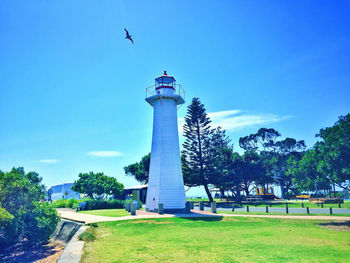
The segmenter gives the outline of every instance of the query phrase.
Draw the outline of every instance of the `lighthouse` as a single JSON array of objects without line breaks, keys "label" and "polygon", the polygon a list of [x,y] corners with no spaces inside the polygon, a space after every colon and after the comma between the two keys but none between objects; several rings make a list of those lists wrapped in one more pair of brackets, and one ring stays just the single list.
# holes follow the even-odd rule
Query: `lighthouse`
[{"label": "lighthouse", "polygon": [[163,208],[165,212],[180,212],[184,211],[186,201],[181,164],[178,132],[177,111],[178,107],[184,103],[184,92],[180,85],[176,84],[175,78],[168,75],[165,70],[163,75],[155,79],[155,85],[150,88],[146,89],[146,100],[153,108],[153,128],[151,154],[149,176],[146,203],[146,211],[158,211],[158,204],[163,204]]}]

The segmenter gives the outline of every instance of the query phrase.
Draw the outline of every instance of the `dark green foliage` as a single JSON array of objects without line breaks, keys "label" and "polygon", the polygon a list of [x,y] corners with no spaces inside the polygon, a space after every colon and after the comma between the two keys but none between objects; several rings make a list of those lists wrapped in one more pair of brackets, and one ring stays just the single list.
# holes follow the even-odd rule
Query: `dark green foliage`
[{"label": "dark green foliage", "polygon": [[52,207],[45,203],[37,202],[44,197],[44,193],[45,187],[41,184],[41,178],[36,172],[25,173],[23,168],[14,168],[9,172],[5,173],[0,171],[0,249],[22,240],[26,240],[31,243],[43,242],[47,240],[54,230],[59,219],[56,210]]},{"label": "dark green foliage", "polygon": [[239,143],[240,147],[244,149],[245,151],[249,151],[251,150],[259,152],[263,151],[267,151],[272,148],[273,148],[277,138],[282,135],[280,133],[271,128],[270,129],[264,128],[260,128],[256,134],[251,134],[248,136],[242,137],[239,139]]},{"label": "dark green foliage", "polygon": [[231,190],[234,194],[236,198],[236,201],[240,201],[241,179],[241,158],[239,154],[234,152],[232,148],[226,148],[222,147],[224,148],[219,148],[219,151],[217,155],[216,162],[216,168],[217,174],[214,185],[221,189],[222,194],[227,190]]},{"label": "dark green foliage", "polygon": [[72,199],[62,199],[56,200],[51,203],[52,206],[56,208],[73,208],[74,206],[78,206],[79,203],[86,200],[83,199],[79,200],[71,198]]},{"label": "dark green foliage", "polygon": [[321,142],[317,143],[315,148],[319,150],[319,153],[322,158],[319,163],[319,169],[324,173],[328,173],[331,183],[335,183],[342,188],[341,183],[346,180],[350,180],[350,113],[345,116],[340,116],[338,121],[331,127],[321,129],[317,136],[321,138]]},{"label": "dark green foliage", "polygon": [[264,163],[264,161],[259,154],[254,151],[246,151],[242,157],[242,173],[241,182],[242,186],[241,186],[247,196],[248,195],[250,194],[250,189],[252,185],[258,182],[263,178],[262,181],[265,181],[264,177],[266,176],[266,171]]},{"label": "dark green foliage", "polygon": [[[350,113],[345,116],[340,116],[338,121],[331,127],[323,128],[316,136],[320,137],[321,141],[317,142],[312,149],[309,149],[299,160],[295,158],[288,160],[290,165],[289,173],[293,176],[293,181],[300,191],[328,190],[335,189],[335,185],[344,188],[342,185],[343,182],[350,179]],[[337,195],[334,191],[333,196]]]},{"label": "dark green foliage", "polygon": [[5,245],[10,244],[15,237],[11,235],[11,240],[5,240],[7,239],[6,236],[16,231],[14,222],[14,216],[11,214],[5,209],[1,207],[1,202],[0,205],[0,250]]},{"label": "dark green foliage", "polygon": [[148,154],[142,157],[141,161],[133,164],[127,165],[129,166],[124,167],[125,174],[128,176],[134,176],[136,180],[142,184],[147,184],[148,182],[149,173],[150,163],[150,158],[151,154],[149,152]]},{"label": "dark green foliage", "polygon": [[117,209],[124,208],[124,205],[125,201],[121,200],[113,199],[115,200],[105,200],[93,199],[95,200],[90,200],[86,201],[86,205],[85,210],[105,209]]},{"label": "dark green foliage", "polygon": [[96,173],[91,172],[87,173],[79,173],[79,179],[75,181],[73,187],[72,185],[72,190],[80,193],[87,194],[90,198],[99,197],[105,197],[109,195],[113,195],[115,199],[121,195],[124,188],[123,184],[117,182],[116,178],[104,175],[103,173]]},{"label": "dark green foliage", "polygon": [[241,200],[240,192],[241,190],[245,191],[246,195],[249,195],[251,185],[262,179],[265,175],[265,170],[260,155],[254,151],[248,151],[241,155],[236,152],[234,152],[232,148],[221,148],[218,156],[217,167],[216,167],[219,172],[217,179],[222,182],[218,184],[215,182],[215,186],[225,190],[231,190],[235,198],[236,202],[240,202]]},{"label": "dark green foliage", "polygon": [[24,218],[24,222],[26,223],[25,236],[31,241],[36,243],[37,242],[44,241],[48,240],[50,236],[54,231],[59,220],[56,210],[51,207],[48,203],[44,202],[35,202],[34,204],[35,208],[29,214],[28,212]]},{"label": "dark green foliage", "polygon": [[300,159],[306,147],[304,140],[298,141],[293,138],[287,138],[283,140],[277,140],[281,135],[279,132],[273,129],[261,128],[254,134],[240,138],[239,143],[242,148],[247,152],[254,152],[259,153],[265,172],[256,178],[256,183],[264,186],[275,181],[282,186],[282,195],[285,197],[284,193],[289,191],[290,188],[293,187],[292,176],[288,173],[289,165],[288,159],[294,156]]},{"label": "dark green foliage", "polygon": [[96,240],[96,239],[95,235],[91,232],[86,231],[79,235],[79,240],[81,240],[87,242],[91,242]]},{"label": "dark green foliage", "polygon": [[183,143],[182,160],[183,161],[182,166],[185,167],[184,172],[184,183],[189,186],[203,186],[211,203],[213,200],[208,187],[212,182],[213,177],[215,177],[213,167],[214,163],[212,157],[211,150],[210,137],[212,133],[210,126],[210,120],[206,113],[204,106],[200,101],[199,98],[193,98],[191,103],[187,109],[187,114],[185,117],[185,123],[183,127],[184,131],[185,142]]}]

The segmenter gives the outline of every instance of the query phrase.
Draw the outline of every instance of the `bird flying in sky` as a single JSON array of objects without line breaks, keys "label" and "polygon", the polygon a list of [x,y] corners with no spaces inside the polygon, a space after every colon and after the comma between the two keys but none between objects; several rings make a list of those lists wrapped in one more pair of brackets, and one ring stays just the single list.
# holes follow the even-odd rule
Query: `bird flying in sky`
[{"label": "bird flying in sky", "polygon": [[134,44],[132,37],[129,33],[127,29],[125,27],[124,29],[126,33],[126,35],[125,39],[128,39]]}]

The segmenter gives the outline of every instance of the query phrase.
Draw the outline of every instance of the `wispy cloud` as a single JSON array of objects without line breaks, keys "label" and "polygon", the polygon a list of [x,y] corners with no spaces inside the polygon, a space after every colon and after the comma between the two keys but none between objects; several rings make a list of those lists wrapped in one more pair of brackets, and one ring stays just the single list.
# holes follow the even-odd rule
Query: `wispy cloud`
[{"label": "wispy cloud", "polygon": [[124,155],[120,152],[116,151],[91,151],[87,153],[87,154],[91,156],[102,157],[115,157]]},{"label": "wispy cloud", "polygon": [[[260,125],[267,125],[273,123],[283,121],[292,117],[288,115],[280,116],[276,114],[266,113],[252,113],[244,111],[237,109],[233,109],[235,110],[230,110],[214,112],[208,113],[208,117],[212,120],[211,127],[217,127],[219,126],[228,131],[236,131],[245,128]],[[184,123],[184,119],[180,117],[179,122],[179,131],[182,132],[182,127]]]},{"label": "wispy cloud", "polygon": [[44,160],[39,160],[40,163],[50,164],[54,164],[59,162],[59,160],[55,159],[42,159]]}]

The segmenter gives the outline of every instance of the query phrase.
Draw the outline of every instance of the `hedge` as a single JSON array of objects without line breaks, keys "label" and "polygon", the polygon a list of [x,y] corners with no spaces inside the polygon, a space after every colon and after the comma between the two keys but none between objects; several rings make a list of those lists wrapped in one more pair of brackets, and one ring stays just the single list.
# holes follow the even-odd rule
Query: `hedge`
[{"label": "hedge", "polygon": [[90,200],[86,201],[85,211],[86,210],[105,209],[117,209],[124,208],[125,201],[123,200],[114,199],[112,200]]}]

